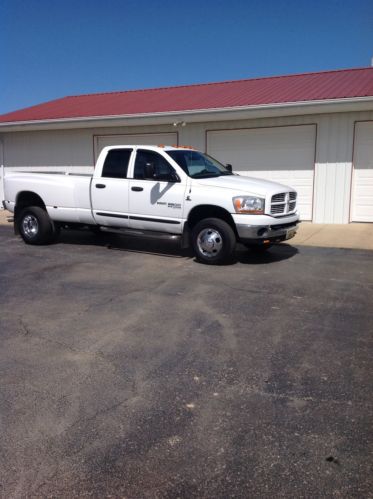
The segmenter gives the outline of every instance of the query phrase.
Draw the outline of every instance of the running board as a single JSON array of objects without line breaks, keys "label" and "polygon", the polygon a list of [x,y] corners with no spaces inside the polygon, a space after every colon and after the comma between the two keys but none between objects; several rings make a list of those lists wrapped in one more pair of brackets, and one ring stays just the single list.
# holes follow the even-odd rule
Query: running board
[{"label": "running board", "polygon": [[138,237],[157,239],[168,240],[180,240],[181,235],[172,234],[160,232],[152,231],[145,231],[133,229],[124,229],[100,226],[99,229],[103,232],[115,233],[123,235]]}]

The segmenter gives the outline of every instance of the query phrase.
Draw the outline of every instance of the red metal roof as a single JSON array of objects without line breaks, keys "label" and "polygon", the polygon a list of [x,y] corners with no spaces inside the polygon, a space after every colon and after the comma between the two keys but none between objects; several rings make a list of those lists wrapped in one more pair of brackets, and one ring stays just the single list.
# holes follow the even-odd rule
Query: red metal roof
[{"label": "red metal roof", "polygon": [[115,116],[205,110],[288,103],[373,96],[373,68],[351,69],[241,80],[183,86],[72,96],[62,98],[5,114],[0,115],[0,123],[26,121],[67,119],[74,118]]}]

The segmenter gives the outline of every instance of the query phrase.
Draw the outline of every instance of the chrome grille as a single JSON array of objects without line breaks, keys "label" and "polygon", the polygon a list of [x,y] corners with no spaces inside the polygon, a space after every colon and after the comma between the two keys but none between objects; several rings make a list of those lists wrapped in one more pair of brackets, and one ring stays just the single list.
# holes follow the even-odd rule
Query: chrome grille
[{"label": "chrome grille", "polygon": [[271,214],[280,214],[284,213],[285,208],[285,204],[283,202],[282,204],[274,205],[271,206]]},{"label": "chrome grille", "polygon": [[297,193],[293,191],[289,192],[286,192],[273,195],[271,199],[271,209],[270,213],[276,216],[285,214],[293,212],[296,208],[296,203]]},{"label": "chrome grille", "polygon": [[281,194],[276,194],[272,196],[272,203],[283,202],[285,201],[285,194],[287,193],[279,193]]}]

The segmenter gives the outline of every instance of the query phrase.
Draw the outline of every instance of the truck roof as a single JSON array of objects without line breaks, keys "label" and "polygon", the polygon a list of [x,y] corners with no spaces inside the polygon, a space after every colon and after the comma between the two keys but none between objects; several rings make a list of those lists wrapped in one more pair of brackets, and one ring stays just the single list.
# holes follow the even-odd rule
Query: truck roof
[{"label": "truck roof", "polygon": [[157,150],[161,149],[166,151],[171,150],[178,150],[182,149],[193,150],[197,150],[191,146],[177,145],[172,145],[172,146],[160,144],[159,145],[139,144],[134,145],[128,144],[122,145],[124,144],[119,144],[117,145],[112,145],[104,147],[103,150],[108,150],[120,148],[143,148]]}]

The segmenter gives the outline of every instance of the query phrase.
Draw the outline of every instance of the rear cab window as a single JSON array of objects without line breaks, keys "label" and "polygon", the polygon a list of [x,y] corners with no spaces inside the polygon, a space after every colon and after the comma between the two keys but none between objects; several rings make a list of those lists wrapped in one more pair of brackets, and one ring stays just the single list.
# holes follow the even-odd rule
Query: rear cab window
[{"label": "rear cab window", "polygon": [[114,178],[123,179],[127,178],[128,167],[130,158],[133,150],[131,149],[111,149],[108,153],[105,160],[102,171],[102,177],[107,178]]}]

